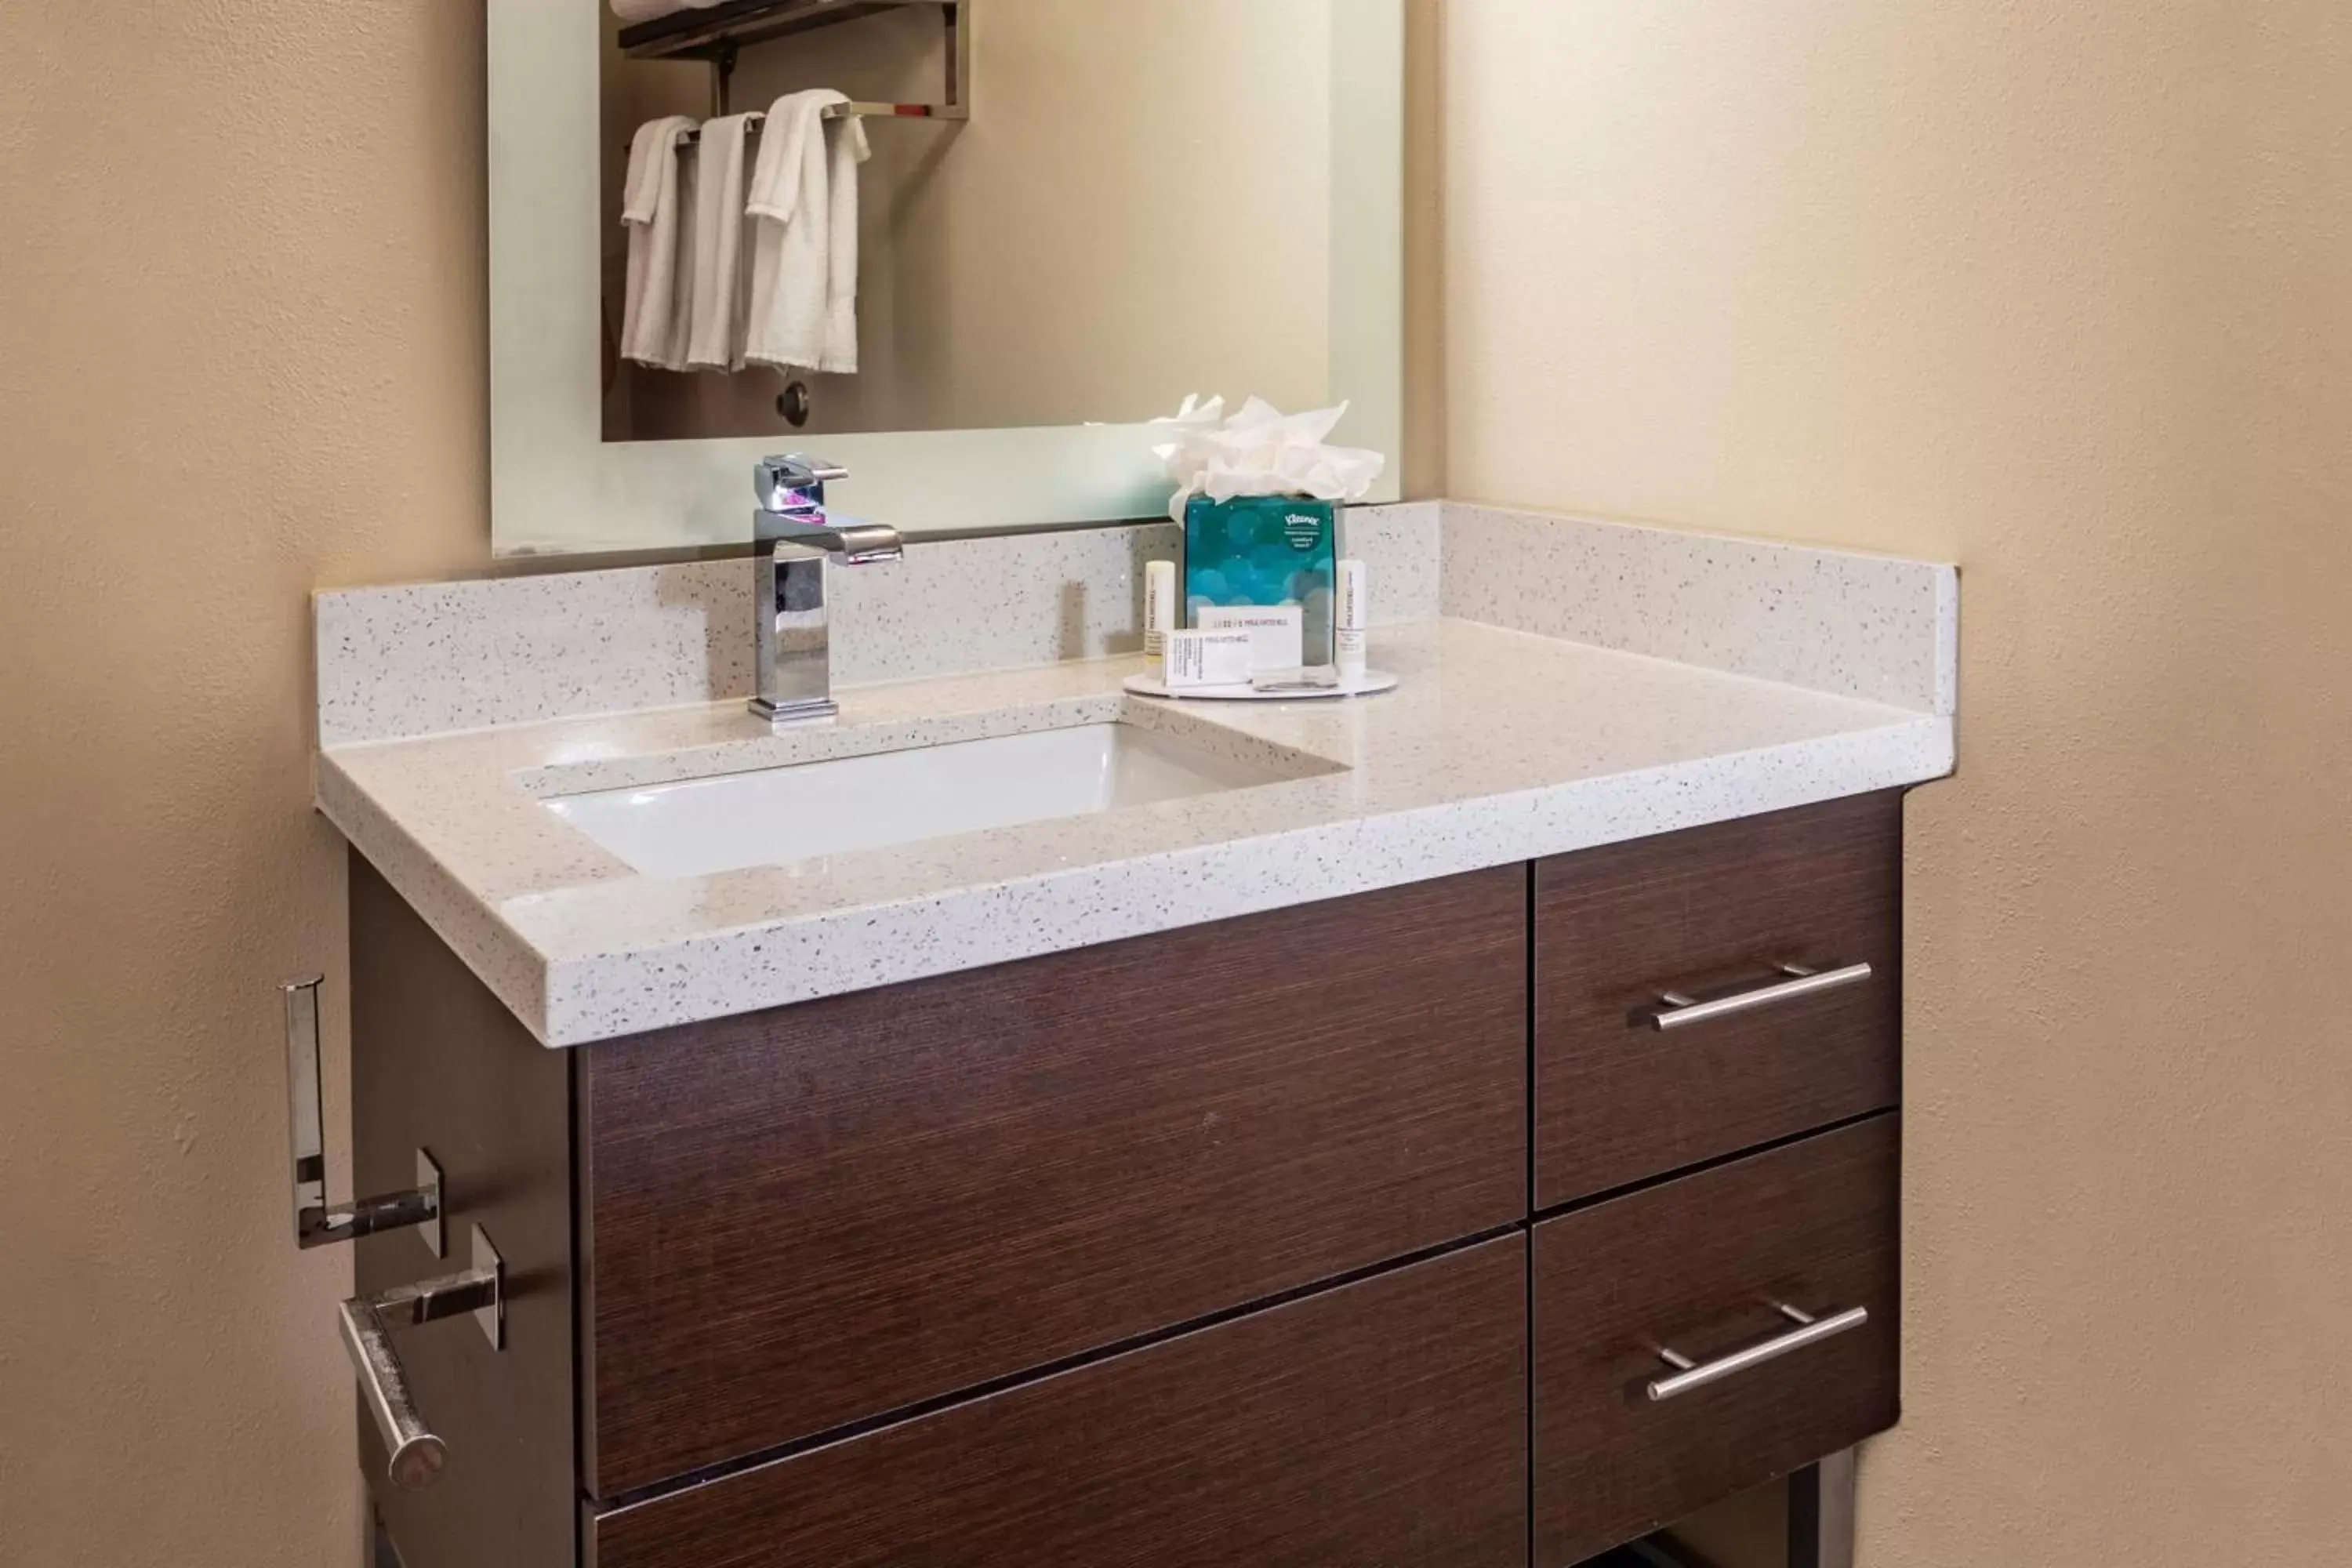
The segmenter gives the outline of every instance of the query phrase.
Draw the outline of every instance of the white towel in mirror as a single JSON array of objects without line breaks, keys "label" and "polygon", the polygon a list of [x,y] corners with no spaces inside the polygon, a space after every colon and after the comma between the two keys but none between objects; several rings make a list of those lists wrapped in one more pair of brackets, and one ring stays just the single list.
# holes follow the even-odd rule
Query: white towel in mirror
[{"label": "white towel in mirror", "polygon": [[688,305],[690,325],[686,363],[694,370],[736,371],[745,366],[748,268],[744,266],[748,131],[754,115],[741,114],[705,121],[695,155],[694,262]]},{"label": "white towel in mirror", "polygon": [[642,125],[633,141],[624,195],[623,222],[630,231],[621,353],[625,358],[667,371],[686,369],[690,321],[688,292],[695,269],[693,244],[694,161],[678,157],[678,142],[696,123],[685,116],[669,116]]},{"label": "white towel in mirror", "polygon": [[825,361],[816,368],[831,374],[856,374],[860,366],[856,307],[860,261],[859,166],[871,157],[871,147],[862,118],[851,116],[824,122],[829,161],[829,260],[827,275],[827,328]]},{"label": "white towel in mirror", "polygon": [[745,356],[751,363],[854,374],[858,364],[856,313],[858,260],[857,166],[871,154],[864,127],[855,117],[827,122],[824,109],[848,100],[837,90],[815,89],[781,97],[769,110],[746,207],[753,225],[753,275]]}]

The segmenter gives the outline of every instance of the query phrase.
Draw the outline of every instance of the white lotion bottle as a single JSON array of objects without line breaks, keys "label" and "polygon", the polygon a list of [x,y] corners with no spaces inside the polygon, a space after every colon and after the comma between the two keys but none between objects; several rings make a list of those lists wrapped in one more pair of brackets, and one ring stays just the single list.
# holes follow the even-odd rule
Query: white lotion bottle
[{"label": "white lotion bottle", "polygon": [[1178,628],[1176,622],[1177,592],[1174,562],[1155,560],[1146,563],[1146,586],[1144,608],[1144,652],[1149,658],[1159,658],[1163,655],[1166,633]]},{"label": "white lotion bottle", "polygon": [[1336,611],[1334,629],[1335,657],[1340,679],[1345,682],[1361,679],[1367,673],[1369,613],[1367,568],[1361,559],[1345,559],[1337,563]]}]

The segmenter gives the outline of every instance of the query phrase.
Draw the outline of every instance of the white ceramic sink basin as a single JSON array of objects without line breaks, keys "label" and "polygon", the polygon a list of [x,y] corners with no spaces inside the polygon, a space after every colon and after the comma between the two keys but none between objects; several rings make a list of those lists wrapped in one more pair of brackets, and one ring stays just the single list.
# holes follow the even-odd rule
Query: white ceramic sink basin
[{"label": "white ceramic sink basin", "polygon": [[545,806],[641,874],[671,879],[792,862],[1000,826],[1094,813],[1271,783],[1299,775],[1259,763],[1221,756],[1163,733],[1120,722],[1106,722],[640,787],[548,798]]}]

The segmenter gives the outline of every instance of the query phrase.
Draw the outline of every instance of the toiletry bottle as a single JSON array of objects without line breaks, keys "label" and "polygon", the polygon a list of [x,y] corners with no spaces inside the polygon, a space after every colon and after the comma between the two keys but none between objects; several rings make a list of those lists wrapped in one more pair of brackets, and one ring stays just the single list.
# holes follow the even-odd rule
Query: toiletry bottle
[{"label": "toiletry bottle", "polygon": [[1174,562],[1156,560],[1147,563],[1144,612],[1144,653],[1154,659],[1162,656],[1165,633],[1179,628],[1176,620],[1177,593],[1176,571]]},{"label": "toiletry bottle", "polygon": [[1342,681],[1360,679],[1367,672],[1369,612],[1368,602],[1368,575],[1365,563],[1360,559],[1340,560],[1337,568],[1337,601],[1334,635],[1336,660]]}]

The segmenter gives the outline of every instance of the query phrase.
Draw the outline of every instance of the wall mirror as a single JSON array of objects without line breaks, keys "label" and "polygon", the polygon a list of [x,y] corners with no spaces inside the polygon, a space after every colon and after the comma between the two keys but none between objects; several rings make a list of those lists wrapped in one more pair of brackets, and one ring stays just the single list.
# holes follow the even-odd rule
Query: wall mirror
[{"label": "wall mirror", "polygon": [[1192,394],[1264,397],[1288,410],[1349,405],[1334,439],[1391,456],[1375,500],[1394,499],[1402,396],[1402,0],[488,0],[493,526],[499,555],[730,546],[749,538],[751,463],[770,452],[814,451],[849,468],[835,503],[920,538],[1160,516],[1169,499],[1149,426]]}]

